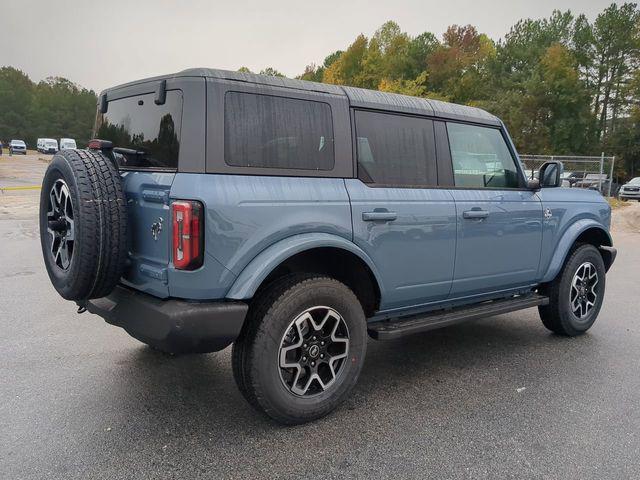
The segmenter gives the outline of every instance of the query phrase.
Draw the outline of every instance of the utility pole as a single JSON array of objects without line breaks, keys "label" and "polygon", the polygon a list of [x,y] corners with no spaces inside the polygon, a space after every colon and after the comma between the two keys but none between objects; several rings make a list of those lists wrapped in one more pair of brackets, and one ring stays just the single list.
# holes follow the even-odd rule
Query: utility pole
[{"label": "utility pole", "polygon": [[602,192],[602,188],[601,190],[602,184],[602,179],[604,163],[604,152],[601,153],[600,163],[600,167],[598,181],[598,190],[601,194]]},{"label": "utility pole", "polygon": [[614,167],[615,160],[615,156],[613,156],[611,160],[610,176],[608,190],[608,197],[611,197],[611,191],[613,179]]}]

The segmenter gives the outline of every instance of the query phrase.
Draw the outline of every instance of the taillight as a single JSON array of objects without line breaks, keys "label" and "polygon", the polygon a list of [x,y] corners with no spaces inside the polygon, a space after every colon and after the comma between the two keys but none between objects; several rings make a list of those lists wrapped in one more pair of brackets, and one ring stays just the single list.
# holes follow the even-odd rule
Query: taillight
[{"label": "taillight", "polygon": [[203,221],[203,208],[201,203],[196,201],[174,201],[172,204],[172,253],[174,268],[184,270],[193,270],[199,268],[203,263],[204,236]]}]

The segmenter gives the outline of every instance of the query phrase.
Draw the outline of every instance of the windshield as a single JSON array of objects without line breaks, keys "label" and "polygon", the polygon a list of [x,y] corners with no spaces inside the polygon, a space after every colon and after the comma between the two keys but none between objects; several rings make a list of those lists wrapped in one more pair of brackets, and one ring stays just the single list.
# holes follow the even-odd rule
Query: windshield
[{"label": "windshield", "polygon": [[17,146],[25,146],[25,145],[24,141],[18,140],[12,140],[11,143],[12,145]]},{"label": "windshield", "polygon": [[635,185],[640,185],[640,177],[636,177],[634,178],[628,182],[628,184]]}]

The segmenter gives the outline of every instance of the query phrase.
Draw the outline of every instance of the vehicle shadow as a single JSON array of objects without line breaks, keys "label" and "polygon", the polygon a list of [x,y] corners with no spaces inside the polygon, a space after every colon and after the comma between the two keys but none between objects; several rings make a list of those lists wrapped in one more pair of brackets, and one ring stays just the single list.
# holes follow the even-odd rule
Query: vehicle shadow
[{"label": "vehicle shadow", "polygon": [[[555,336],[546,331],[535,314],[522,312],[415,335],[390,342],[369,341],[366,362],[358,384],[344,406],[328,417],[313,424],[291,428],[298,429],[316,429],[318,424],[334,424],[347,416],[393,415],[404,405],[408,396],[419,396],[414,400],[429,406],[444,397],[450,402],[467,402],[471,399],[481,399],[483,395],[495,395],[496,390],[512,392],[532,381],[543,382],[560,369],[567,370],[585,361],[580,351],[593,353],[597,338],[591,334],[574,339]],[[132,350],[117,362],[117,383],[109,385],[106,393],[122,414],[123,423],[134,416],[138,428],[163,430],[168,426],[184,433],[191,431],[226,433],[228,441],[284,428],[254,411],[242,398],[232,378],[229,350],[209,355],[189,355],[172,357],[141,346]]]},{"label": "vehicle shadow", "polygon": [[[387,342],[369,341],[367,357],[359,382],[342,406],[326,417],[303,426],[283,427],[249,407],[233,381],[229,349],[215,354],[171,357],[132,342],[108,356],[116,360],[99,380],[83,378],[77,388],[81,392],[80,405],[102,409],[96,428],[73,440],[74,458],[97,456],[97,462],[108,463],[116,457],[121,465],[135,465],[142,476],[149,468],[176,472],[183,468],[195,469],[208,478],[271,478],[274,470],[284,478],[307,478],[310,471],[330,472],[327,478],[346,478],[354,470],[361,478],[378,476],[382,457],[387,468],[402,468],[407,456],[421,455],[421,448],[436,449],[459,444],[461,456],[467,443],[478,440],[478,430],[501,428],[518,419],[516,411],[535,416],[541,406],[560,401],[565,384],[576,381],[583,385],[602,383],[599,377],[606,374],[606,338],[592,333],[572,340],[547,333],[534,311],[509,314]],[[379,456],[389,449],[390,442],[395,446],[393,455]],[[109,432],[100,426],[108,420]],[[576,376],[577,370],[588,374]]]}]

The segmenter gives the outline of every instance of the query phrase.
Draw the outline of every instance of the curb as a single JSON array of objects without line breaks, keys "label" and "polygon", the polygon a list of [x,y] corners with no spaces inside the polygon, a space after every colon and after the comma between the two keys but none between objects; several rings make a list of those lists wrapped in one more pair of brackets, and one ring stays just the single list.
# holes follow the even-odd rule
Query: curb
[{"label": "curb", "polygon": [[40,190],[42,186],[16,186],[14,187],[0,187],[0,192],[9,191],[31,190]]}]

